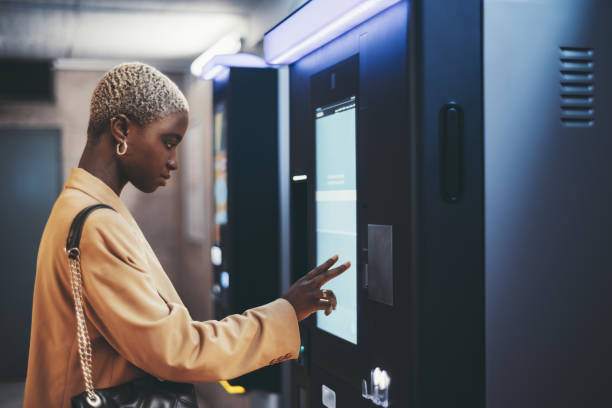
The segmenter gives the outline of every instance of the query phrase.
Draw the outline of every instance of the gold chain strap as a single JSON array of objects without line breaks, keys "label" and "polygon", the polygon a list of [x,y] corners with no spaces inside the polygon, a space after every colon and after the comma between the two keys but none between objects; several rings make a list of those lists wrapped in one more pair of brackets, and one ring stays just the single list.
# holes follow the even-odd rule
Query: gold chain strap
[{"label": "gold chain strap", "polygon": [[78,348],[82,372],[87,394],[87,402],[93,407],[99,407],[101,404],[101,398],[95,393],[93,384],[92,351],[91,342],[89,337],[83,310],[82,285],[82,279],[80,261],[80,254],[78,248],[68,249],[67,253],[77,251],[77,256],[73,259],[69,257],[69,266],[71,273],[71,283],[77,322],[77,330]]}]

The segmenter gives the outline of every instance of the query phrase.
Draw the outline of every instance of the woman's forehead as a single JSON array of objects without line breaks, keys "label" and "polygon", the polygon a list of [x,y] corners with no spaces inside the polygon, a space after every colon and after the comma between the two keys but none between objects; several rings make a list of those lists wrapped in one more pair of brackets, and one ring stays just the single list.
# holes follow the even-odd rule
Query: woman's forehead
[{"label": "woman's forehead", "polygon": [[183,111],[181,112],[173,112],[166,115],[160,117],[149,124],[153,128],[161,130],[173,130],[186,128],[189,120],[188,112]]},{"label": "woman's forehead", "polygon": [[171,127],[171,128],[179,126],[180,127],[185,126],[189,120],[189,114],[186,112],[173,112],[162,116],[150,123],[150,125],[162,128],[166,128]]}]

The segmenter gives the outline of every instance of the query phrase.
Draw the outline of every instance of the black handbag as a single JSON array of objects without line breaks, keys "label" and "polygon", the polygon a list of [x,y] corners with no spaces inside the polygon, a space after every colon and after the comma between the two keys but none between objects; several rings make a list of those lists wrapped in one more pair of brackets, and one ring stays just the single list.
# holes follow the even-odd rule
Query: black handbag
[{"label": "black handbag", "polygon": [[111,408],[197,408],[197,401],[193,384],[178,383],[166,381],[161,381],[154,377],[149,375],[118,386],[97,390],[93,387],[92,358],[92,349],[85,321],[83,307],[79,244],[84,223],[89,214],[96,209],[104,208],[113,209],[109,206],[102,203],[85,208],[76,216],[71,225],[67,240],[66,247],[71,275],[71,283],[77,320],[77,334],[79,355],[86,391],[72,398],[71,403],[72,408],[106,407]]}]

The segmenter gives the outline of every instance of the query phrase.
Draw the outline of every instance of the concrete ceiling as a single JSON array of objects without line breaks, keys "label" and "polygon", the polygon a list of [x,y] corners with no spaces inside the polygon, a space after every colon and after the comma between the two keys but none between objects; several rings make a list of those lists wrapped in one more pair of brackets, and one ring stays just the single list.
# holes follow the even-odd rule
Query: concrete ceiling
[{"label": "concrete ceiling", "polygon": [[90,64],[97,65],[94,61],[114,61],[137,60],[160,63],[185,71],[192,60],[220,38],[231,32],[238,32],[243,36],[245,49],[255,49],[266,31],[306,1],[303,0],[113,0],[0,0],[0,58],[58,59],[64,66]]}]

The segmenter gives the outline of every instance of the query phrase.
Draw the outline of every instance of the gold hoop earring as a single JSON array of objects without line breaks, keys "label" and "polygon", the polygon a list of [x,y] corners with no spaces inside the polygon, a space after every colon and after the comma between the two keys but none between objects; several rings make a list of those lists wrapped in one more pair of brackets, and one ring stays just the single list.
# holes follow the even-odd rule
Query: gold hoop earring
[{"label": "gold hoop earring", "polygon": [[[116,146],[116,153],[120,156],[125,155],[125,154],[127,151],[127,142],[124,140],[123,139],[122,143],[118,143]],[[123,150],[121,150],[121,147],[123,147]]]}]

